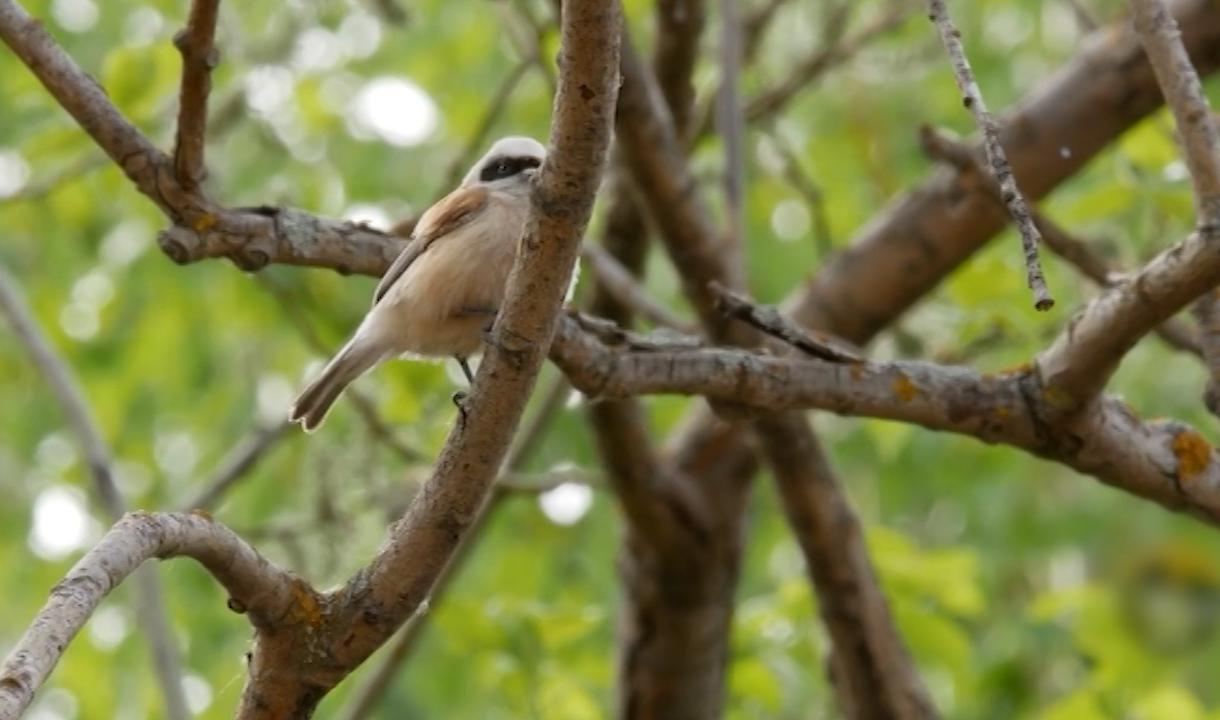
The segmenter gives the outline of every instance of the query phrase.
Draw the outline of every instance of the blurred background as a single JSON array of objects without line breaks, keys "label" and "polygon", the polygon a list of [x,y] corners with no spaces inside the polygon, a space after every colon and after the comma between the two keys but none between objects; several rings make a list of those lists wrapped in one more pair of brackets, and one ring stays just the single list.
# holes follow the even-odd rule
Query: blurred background
[{"label": "blurred background", "polygon": [[[216,482],[235,448],[254,444],[261,460],[221,495],[213,513],[272,558],[326,588],[365,563],[426,474],[453,421],[454,366],[407,362],[389,364],[361,382],[363,403],[341,402],[322,431],[309,437],[279,425],[296,389],[363,316],[375,281],[323,271],[273,266],[251,276],[222,261],[176,267],[155,246],[164,221],[6,49],[0,53],[0,260],[19,280],[42,327],[76,372],[115,456],[119,484],[130,505],[150,509],[183,508]],[[814,418],[861,517],[896,619],[940,710],[949,718],[1219,718],[1220,537],[1215,530],[1018,452],[899,424],[818,414]],[[538,0],[300,0],[222,4],[208,152],[211,194],[230,205],[283,204],[387,227],[426,208],[498,134],[547,135],[557,39],[549,3]],[[612,709],[619,517],[599,473],[580,398],[554,388],[556,371],[546,367],[532,409],[552,395],[560,405],[447,588],[419,622],[415,643],[371,718],[601,718]],[[920,122],[968,135],[974,130],[921,2],[782,3],[742,84],[746,97],[784,76],[794,60],[893,13],[906,13],[794,98],[782,115],[752,128],[747,137],[746,235],[751,291],[763,302],[778,302],[894,197],[934,169],[917,145]],[[0,651],[14,643],[53,585],[107,527],[86,466],[42,377],[5,325],[0,330]],[[729,672],[729,718],[834,718],[824,667],[826,644],[799,553],[766,480],[756,483]],[[996,371],[1028,361],[1095,290],[1056,258],[1043,257],[1059,305],[1046,315],[1030,310],[1017,238],[1009,230],[960,269],[871,348],[876,357],[922,357]],[[1140,124],[1041,205],[1122,267],[1133,267],[1189,232],[1192,215],[1187,173],[1174,145],[1172,119],[1163,111]],[[180,62],[170,39],[185,21],[186,1],[31,0],[25,4],[136,124],[165,149],[172,145]],[[1090,26],[1121,18],[1119,0],[990,0],[952,4],[989,106],[1007,108],[1076,53]],[[107,600],[66,655],[27,717],[43,720],[160,718],[162,706],[127,584]],[[188,560],[159,566],[183,659],[187,702],[202,719],[228,717],[241,691],[249,630],[213,580]],[[1169,416],[1214,429],[1200,398],[1205,378],[1201,364],[1149,338],[1128,357],[1112,386],[1146,417]],[[654,296],[690,317],[667,257],[654,248],[645,284]],[[326,699],[320,717],[340,717],[380,662],[379,654]],[[692,403],[681,398],[647,398],[654,435],[664,438]],[[696,82],[702,104],[716,85],[714,12]],[[694,151],[696,173],[713,187],[724,163],[712,136]],[[651,48],[652,2],[625,2],[640,49]]]}]

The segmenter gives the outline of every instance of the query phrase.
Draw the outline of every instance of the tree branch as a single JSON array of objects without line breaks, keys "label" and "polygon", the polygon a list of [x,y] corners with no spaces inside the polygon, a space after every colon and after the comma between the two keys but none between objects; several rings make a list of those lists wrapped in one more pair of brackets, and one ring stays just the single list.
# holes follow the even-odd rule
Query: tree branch
[{"label": "tree branch", "polygon": [[[1035,208],[1031,208],[1030,213],[1048,248],[1065,260],[1100,287],[1108,288],[1120,279],[1122,273],[1083,241],[1077,238]],[[1003,205],[999,187],[992,175],[986,171],[974,149],[950,138],[926,125],[920,128],[920,145],[928,156],[957,168],[962,174],[972,174],[981,180],[990,197],[999,205]],[[1183,322],[1171,317],[1156,327],[1155,331],[1170,347],[1200,356],[1201,349],[1193,331]]]},{"label": "tree branch", "polygon": [[1197,73],[1183,44],[1179,27],[1163,0],[1131,0],[1135,26],[1164,96],[1174,115],[1193,185],[1199,230],[1214,234],[1220,233],[1220,139]]},{"label": "tree branch", "polygon": [[53,590],[46,604],[0,667],[0,718],[17,718],[30,703],[37,688],[45,681],[70,642],[105,597],[145,561],[152,558],[191,557],[205,567],[230,593],[229,607],[248,614],[255,627],[270,627],[301,606],[300,600],[310,596],[303,581],[271,564],[232,532],[203,513],[132,513],[123,516],[92,550],[84,555]]},{"label": "tree branch", "polygon": [[[623,83],[616,126],[625,161],[659,230],[675,267],[708,335],[717,341],[752,347],[763,338],[751,328],[730,323],[717,309],[713,283],[737,288],[744,286],[744,263],[739,232],[717,233],[684,159],[678,134],[658,97],[659,93],[625,36],[622,53]],[[837,658],[852,678],[835,678],[843,707],[863,707],[879,716],[925,718],[935,714],[914,672],[882,675],[876,671],[889,663],[910,663],[904,654],[891,656],[886,663],[860,664],[857,655],[845,654]],[[761,438],[778,483],[798,485],[820,484],[831,492],[840,491],[835,477],[817,474],[829,468],[811,455],[818,447],[806,420],[796,415],[761,416],[751,427]],[[722,674],[729,610],[709,615],[708,624],[700,626],[702,658],[716,664],[679,691],[654,682],[661,692],[636,696],[635,712],[647,715],[661,710],[674,717],[697,717],[718,712],[719,705],[712,706],[705,685]],[[708,503],[727,500],[743,504],[753,470],[749,463],[721,466],[744,474],[723,476],[718,497]],[[724,528],[739,529],[743,505],[727,504],[703,514],[714,522],[698,529],[724,535]],[[709,560],[722,562],[730,584],[735,580],[740,546],[727,538],[728,547]],[[867,628],[843,628],[846,634],[891,633],[886,648],[903,647],[888,623]],[[867,563],[852,580],[861,585],[876,585],[877,581]],[[922,699],[907,706],[895,700],[899,697]],[[663,552],[650,559],[658,566],[665,562]],[[815,563],[820,557],[807,555],[806,562]],[[818,586],[818,592],[830,592],[833,588]],[[868,556],[863,546],[857,550],[864,557]],[[656,590],[642,583],[642,591]],[[798,497],[796,490],[785,497]],[[796,456],[804,450],[809,457]],[[879,619],[869,614],[864,620]],[[699,458],[697,453],[683,457]]]},{"label": "tree branch", "polygon": [[644,394],[697,395],[765,410],[822,409],[842,415],[876,417],[974,437],[985,442],[1007,444],[1062,463],[1119,488],[1172,509],[1187,512],[1211,524],[1220,525],[1220,456],[1199,433],[1176,421],[1142,422],[1121,400],[1103,398],[1053,428],[1041,420],[1052,400],[1040,394],[1036,371],[1025,369],[1000,375],[982,374],[966,368],[911,361],[840,363],[762,355],[744,350],[722,348],[645,351],[611,348],[584,331],[573,318],[562,319],[551,356],[578,389],[595,398],[616,398]]},{"label": "tree branch", "polygon": [[[110,522],[116,522],[125,511],[125,503],[114,480],[111,454],[82,391],[68,365],[51,346],[22,297],[16,281],[4,267],[0,265],[0,310],[6,317],[33,364],[45,377],[67,420],[68,425],[80,445],[91,475],[95,491]],[[166,716],[175,720],[185,720],[189,715],[182,686],[180,655],[165,609],[164,594],[155,570],[149,568],[137,574],[138,619],[151,651],[154,671],[166,705]]]},{"label": "tree branch", "polygon": [[219,64],[219,52],[213,43],[218,12],[219,0],[193,0],[187,26],[174,37],[174,44],[182,55],[183,69],[180,94],[178,124],[174,157],[175,175],[185,190],[193,190],[205,177],[204,150],[207,120],[207,101],[211,88],[211,72]]},{"label": "tree branch", "polygon": [[973,113],[975,120],[983,135],[983,145],[990,169],[1000,188],[1001,197],[1016,225],[1022,240],[1028,285],[1034,293],[1036,310],[1046,311],[1053,307],[1054,301],[1046,285],[1038,255],[1041,236],[1031,217],[1026,200],[1017,185],[1014,173],[1001,144],[999,128],[988,111],[961,42],[961,33],[953,23],[944,0],[929,0],[929,18],[937,27],[953,67],[955,80],[963,95],[963,103]]},{"label": "tree branch", "polygon": [[[1162,91],[1174,115],[1193,186],[1197,231],[1201,236],[1214,242],[1220,239],[1220,136],[1197,73],[1182,42],[1178,25],[1161,0],[1132,0],[1135,27],[1155,72]],[[1220,310],[1215,292],[1207,292],[1194,304],[1202,336],[1201,348],[1209,371],[1209,381],[1204,394],[1205,405],[1215,414],[1220,414]]]},{"label": "tree branch", "polygon": [[278,671],[277,663],[289,662],[297,666],[289,677],[273,677],[278,686],[251,685],[243,702],[248,709],[270,701],[272,710],[314,705],[323,693],[382,644],[424,601],[487,497],[545,354],[604,165],[617,83],[619,4],[586,1],[566,3],[562,24],[562,62],[552,130],[552,148],[535,193],[535,217],[510,275],[506,299],[493,329],[493,339],[467,400],[465,418],[453,431],[430,478],[400,521],[391,530],[387,544],[372,562],[332,596],[336,606],[326,630],[331,642],[326,662],[320,665],[287,654],[291,646],[257,648],[250,668],[253,677]]},{"label": "tree branch", "polygon": [[233,486],[249,473],[265,454],[273,448],[280,440],[284,439],[292,426],[285,421],[274,425],[256,428],[224,457],[208,480],[202,483],[202,488],[194,498],[183,506],[184,511],[214,508]]},{"label": "tree branch", "polygon": [[600,288],[626,310],[636,314],[657,326],[683,331],[690,330],[690,323],[685,321],[668,308],[651,297],[626,268],[607,250],[595,244],[582,245],[582,257],[595,278]]}]

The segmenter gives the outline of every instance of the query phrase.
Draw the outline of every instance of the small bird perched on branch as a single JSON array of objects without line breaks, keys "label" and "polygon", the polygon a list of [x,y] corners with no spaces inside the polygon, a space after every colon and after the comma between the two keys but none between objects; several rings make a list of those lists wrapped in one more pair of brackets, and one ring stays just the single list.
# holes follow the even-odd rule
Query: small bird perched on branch
[{"label": "small bird perched on branch", "polygon": [[499,310],[510,270],[531,209],[531,181],[546,158],[546,148],[540,143],[528,137],[508,137],[497,141],[467,174],[458,188],[427,210],[416,226],[407,245],[380,281],[374,293],[373,305],[349,341],[293,403],[288,418],[310,432],[317,428],[345,387],[382,360],[398,356],[455,357],[469,381],[473,379],[467,359],[480,350],[484,333]]}]

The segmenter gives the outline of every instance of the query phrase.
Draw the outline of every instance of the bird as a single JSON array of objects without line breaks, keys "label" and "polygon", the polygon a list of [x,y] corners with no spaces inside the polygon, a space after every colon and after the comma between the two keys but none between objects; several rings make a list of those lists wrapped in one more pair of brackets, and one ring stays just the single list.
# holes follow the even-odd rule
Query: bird
[{"label": "bird", "polygon": [[496,315],[505,292],[505,285],[530,216],[533,179],[546,159],[546,147],[532,137],[512,136],[497,140],[467,173],[458,188],[431,206],[419,219],[405,247],[375,287],[372,306],[352,336],[298,396],[289,411],[289,419],[310,433],[319,427],[333,403],[350,383],[384,360],[402,356],[421,358],[456,358],[468,381],[474,381],[467,359],[481,350],[484,334]]}]

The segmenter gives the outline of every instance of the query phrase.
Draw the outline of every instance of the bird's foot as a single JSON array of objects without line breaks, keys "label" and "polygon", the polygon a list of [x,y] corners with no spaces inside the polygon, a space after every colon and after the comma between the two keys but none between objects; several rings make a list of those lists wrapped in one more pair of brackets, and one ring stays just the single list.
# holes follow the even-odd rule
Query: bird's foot
[{"label": "bird's foot", "polygon": [[465,406],[465,402],[468,396],[467,392],[459,390],[454,392],[451,396],[451,401],[457,409],[459,414],[459,423],[464,426],[467,419],[467,412]]}]

